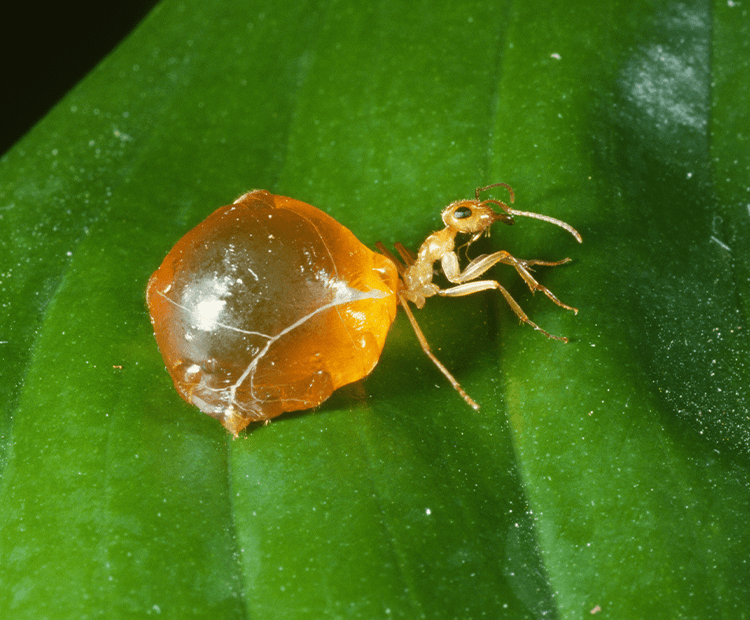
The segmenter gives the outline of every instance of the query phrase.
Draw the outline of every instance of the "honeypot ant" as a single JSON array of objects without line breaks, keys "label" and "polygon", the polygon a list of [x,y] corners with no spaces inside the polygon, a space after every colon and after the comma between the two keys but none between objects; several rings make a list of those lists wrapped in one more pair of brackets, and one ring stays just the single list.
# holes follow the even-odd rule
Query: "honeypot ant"
[{"label": "honeypot ant", "polygon": [[[500,291],[514,312],[521,320],[549,338],[568,343],[568,338],[552,335],[532,322],[506,289],[496,280],[476,280],[495,265],[501,263],[513,266],[532,292],[540,291],[559,306],[577,314],[577,309],[562,302],[547,288],[536,281],[530,272],[532,266],[557,266],[570,262],[570,257],[557,261],[526,260],[516,258],[504,250],[474,258],[462,271],[455,245],[456,236],[460,233],[472,235],[463,247],[467,248],[484,234],[489,235],[491,225],[498,221],[510,225],[514,224],[513,216],[524,216],[548,222],[565,229],[581,243],[583,238],[573,227],[559,220],[545,215],[513,209],[503,201],[492,199],[480,200],[480,193],[496,187],[508,189],[511,204],[515,202],[513,189],[507,183],[496,183],[476,189],[475,199],[455,201],[441,211],[445,228],[429,235],[415,255],[398,242],[394,244],[401,261],[380,242],[375,243],[378,250],[394,262],[400,277],[400,287],[397,293],[398,300],[405,311],[424,352],[471,407],[478,411],[479,406],[463,389],[455,378],[433,353],[408,304],[410,302],[420,309],[424,307],[427,298],[437,295],[445,297],[460,297],[492,289]],[[447,280],[455,286],[442,288],[433,282],[434,266],[438,261]],[[490,205],[499,206],[502,212],[495,211]]]},{"label": "honeypot ant", "polygon": [[[470,406],[479,408],[431,350],[408,304],[422,308],[429,296],[459,297],[491,289],[499,290],[519,318],[547,336],[564,342],[568,339],[552,335],[533,323],[499,282],[479,278],[496,263],[512,264],[532,291],[541,291],[560,307],[576,312],[534,279],[529,271],[535,265],[554,266],[567,263],[517,259],[505,250],[478,257],[461,269],[455,240],[459,233],[469,236],[465,249],[489,231],[495,221],[513,225],[513,216],[532,217],[560,226],[581,242],[580,234],[567,224],[547,216],[517,210],[497,199],[480,200],[480,193],[495,187],[505,187],[514,203],[513,189],[503,182],[476,189],[475,199],[454,202],[443,210],[444,229],[429,235],[415,256],[399,243],[395,244],[400,260],[378,243],[379,254],[366,247],[348,229],[321,210],[295,199],[257,189],[218,209],[178,240],[148,281],[146,296],[156,340],[179,396],[221,422],[234,435],[253,422],[267,421],[285,412],[314,408],[326,400],[335,389],[366,377],[377,364],[399,304],[403,307],[424,351]],[[443,289],[432,281],[437,261],[451,286]]]}]

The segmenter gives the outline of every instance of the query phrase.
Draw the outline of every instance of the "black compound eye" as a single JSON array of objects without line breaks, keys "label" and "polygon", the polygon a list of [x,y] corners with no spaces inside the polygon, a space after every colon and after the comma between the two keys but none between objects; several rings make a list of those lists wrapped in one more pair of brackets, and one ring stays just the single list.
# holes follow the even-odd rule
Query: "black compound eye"
[{"label": "black compound eye", "polygon": [[460,207],[453,212],[453,216],[457,219],[465,219],[472,216],[473,213],[471,209],[467,207]]}]

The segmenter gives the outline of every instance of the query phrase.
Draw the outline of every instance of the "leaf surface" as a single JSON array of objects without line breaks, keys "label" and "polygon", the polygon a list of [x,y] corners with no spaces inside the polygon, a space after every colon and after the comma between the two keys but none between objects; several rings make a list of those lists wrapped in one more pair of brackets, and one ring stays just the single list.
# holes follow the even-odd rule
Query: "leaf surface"
[{"label": "leaf surface", "polygon": [[[133,34],[0,161],[0,227],[11,244],[0,256],[0,346],[4,413],[0,419],[0,612],[14,618],[172,617],[251,618],[579,618],[743,618],[750,607],[748,328],[750,244],[747,198],[750,61],[747,10],[740,2],[537,3],[425,2],[352,6],[341,2],[225,3],[163,0]],[[539,326],[572,340],[565,346],[521,325],[498,294],[432,300],[416,315],[437,355],[482,408],[470,410],[422,353],[403,315],[393,327],[380,363],[368,379],[340,390],[315,412],[288,415],[233,441],[217,423],[177,398],[156,348],[143,298],[148,277],[183,233],[246,190],[260,188],[308,202],[330,213],[367,244],[401,242],[413,250],[438,226],[441,207],[498,180],[514,186],[517,208],[561,218],[581,230],[583,246],[558,228],[523,217],[470,248],[473,254],[506,249],[517,257],[574,262],[534,272],[561,300],[581,309],[577,316],[528,291],[509,266],[492,270]]]}]

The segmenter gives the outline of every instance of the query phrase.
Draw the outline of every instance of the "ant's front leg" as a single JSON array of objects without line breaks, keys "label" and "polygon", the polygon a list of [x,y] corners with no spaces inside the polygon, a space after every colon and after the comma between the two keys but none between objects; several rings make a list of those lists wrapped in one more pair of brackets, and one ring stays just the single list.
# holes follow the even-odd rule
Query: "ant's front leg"
[{"label": "ant's front leg", "polygon": [[567,343],[568,339],[564,337],[555,336],[546,331],[530,320],[526,314],[515,300],[505,288],[496,281],[488,280],[479,280],[481,281],[470,282],[462,284],[446,289],[438,289],[437,294],[441,296],[450,297],[454,297],[470,295],[481,291],[494,289],[499,290],[519,319],[545,335],[549,338],[559,340]]},{"label": "ant's front leg", "polygon": [[577,314],[578,310],[562,302],[547,288],[537,282],[532,276],[528,267],[532,265],[557,266],[569,262],[568,258],[554,262],[516,259],[506,251],[499,251],[492,254],[480,256],[469,263],[463,271],[460,270],[457,256],[453,253],[444,255],[441,260],[443,270],[448,280],[455,284],[462,284],[474,280],[482,275],[493,266],[499,263],[512,265],[527,284],[532,292],[540,291],[559,306],[572,311]]}]

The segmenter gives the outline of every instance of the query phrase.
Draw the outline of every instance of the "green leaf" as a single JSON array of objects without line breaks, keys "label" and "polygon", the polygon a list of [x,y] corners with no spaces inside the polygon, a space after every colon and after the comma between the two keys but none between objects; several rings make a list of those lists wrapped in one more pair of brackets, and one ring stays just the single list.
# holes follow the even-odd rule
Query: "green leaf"
[{"label": "green leaf", "polygon": [[[398,3],[201,2],[164,0],[134,33],[0,161],[0,223],[6,246],[0,258],[2,388],[4,412],[0,421],[0,616],[14,618],[170,617],[245,618],[747,618],[750,607],[749,371],[750,214],[748,210],[750,23],[743,3],[674,2]],[[432,300],[416,315],[437,355],[482,408],[470,410],[422,353],[403,315],[394,325],[380,363],[369,378],[339,391],[317,411],[284,416],[233,441],[219,424],[178,399],[151,334],[143,293],[149,276],[181,234],[246,190],[260,187],[317,205],[351,228],[365,244],[402,242],[413,250],[438,226],[440,208],[498,180],[514,186],[517,208],[561,218],[582,231],[583,246],[558,228],[522,217],[471,252],[505,249],[522,258],[574,259],[570,265],[536,270],[539,281],[580,311],[577,316],[528,291],[509,266],[492,270],[537,325],[572,341],[554,342],[520,323],[498,294]]]}]

